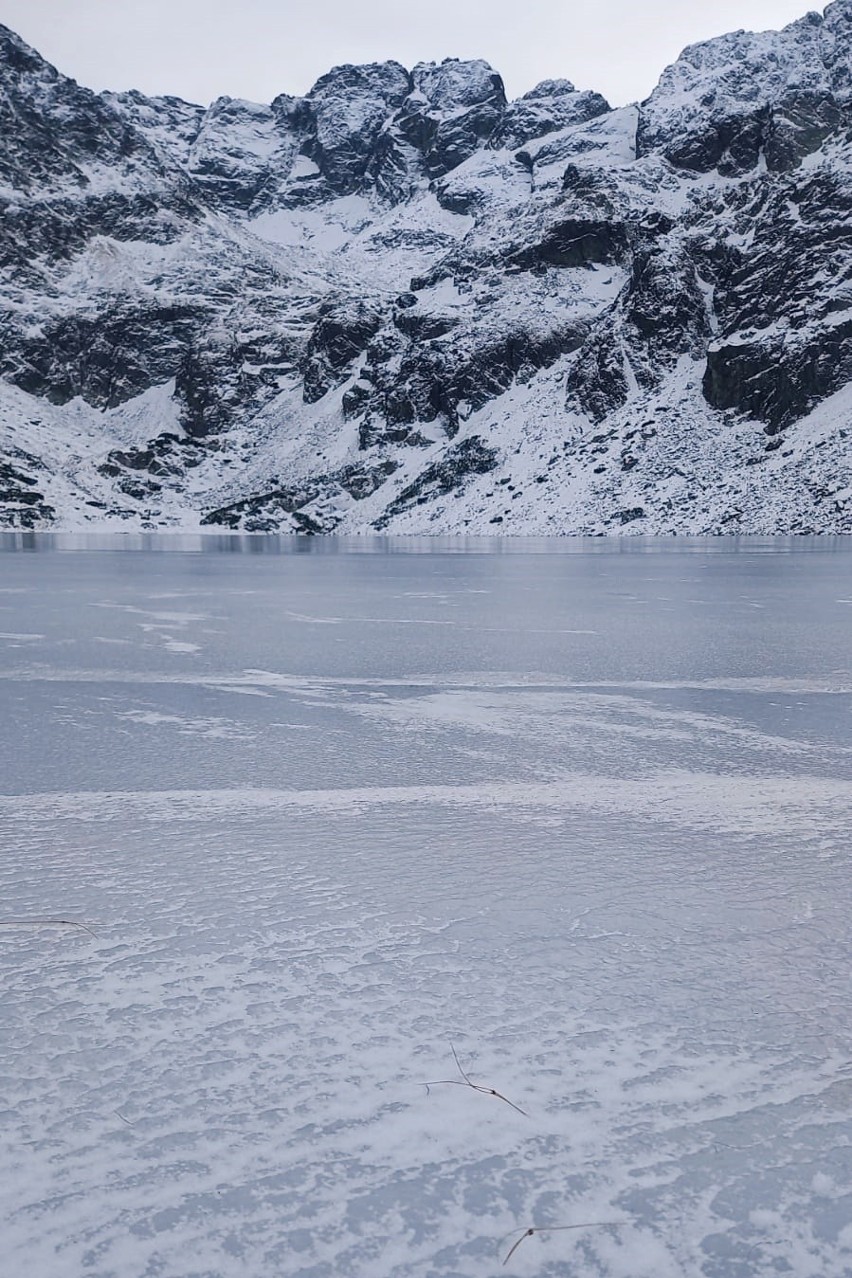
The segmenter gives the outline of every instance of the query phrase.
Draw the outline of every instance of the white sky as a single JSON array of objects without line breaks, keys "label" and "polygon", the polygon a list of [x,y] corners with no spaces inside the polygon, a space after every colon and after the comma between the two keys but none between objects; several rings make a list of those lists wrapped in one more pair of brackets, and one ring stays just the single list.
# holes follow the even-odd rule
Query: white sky
[{"label": "white sky", "polygon": [[406,65],[448,56],[485,58],[503,75],[509,97],[519,96],[543,78],[566,77],[582,88],[597,88],[616,106],[648,95],[662,70],[687,44],[739,28],[759,30],[785,25],[814,7],[805,0],[301,0],[71,0],[0,0],[0,22],[16,31],[62,71],[96,90],[137,88],[151,94],[170,93],[204,104],[223,94],[267,103],[280,92],[304,93],[319,75],[338,63],[395,59]]}]

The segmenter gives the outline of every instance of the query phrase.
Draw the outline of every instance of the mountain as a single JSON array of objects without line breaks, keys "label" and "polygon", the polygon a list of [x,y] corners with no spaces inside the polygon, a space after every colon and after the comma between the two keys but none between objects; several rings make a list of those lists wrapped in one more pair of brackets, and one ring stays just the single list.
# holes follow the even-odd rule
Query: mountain
[{"label": "mountain", "polygon": [[394,62],[334,68],[302,98],[282,95],[266,106],[222,97],[208,108],[134,92],[95,94],[63,76],[9,30],[0,30],[0,522],[11,528],[196,528],[323,533],[852,533],[852,0],[838,1],[776,33],[736,33],[686,49],[644,103],[617,110],[566,80],[546,81],[514,103],[487,62],[450,60],[406,69]]}]

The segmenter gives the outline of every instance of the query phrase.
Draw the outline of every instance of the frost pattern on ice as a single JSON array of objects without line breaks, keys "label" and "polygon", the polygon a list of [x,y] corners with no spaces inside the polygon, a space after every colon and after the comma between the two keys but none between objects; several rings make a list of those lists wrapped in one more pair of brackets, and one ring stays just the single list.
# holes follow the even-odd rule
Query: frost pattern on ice
[{"label": "frost pattern on ice", "polygon": [[[169,1274],[169,1278],[391,1278],[494,1278],[514,1230],[541,1227],[512,1257],[508,1272],[619,1278],[733,1278],[781,1272],[835,1278],[850,1269],[849,830],[852,826],[846,550],[705,554],[668,548],[659,554],[190,556],[137,552],[3,554],[5,625],[40,642],[2,648],[0,924],[2,1071],[0,1203],[6,1264],[44,1278]],[[424,1089],[423,1082],[452,1076],[454,1048],[473,1081],[486,1080],[525,1114],[465,1086]],[[180,634],[199,649],[190,657],[161,642]],[[620,1224],[551,1232],[546,1228],[596,1220]],[[406,634],[364,618],[409,620]],[[91,929],[34,925],[35,920],[81,922]]]}]

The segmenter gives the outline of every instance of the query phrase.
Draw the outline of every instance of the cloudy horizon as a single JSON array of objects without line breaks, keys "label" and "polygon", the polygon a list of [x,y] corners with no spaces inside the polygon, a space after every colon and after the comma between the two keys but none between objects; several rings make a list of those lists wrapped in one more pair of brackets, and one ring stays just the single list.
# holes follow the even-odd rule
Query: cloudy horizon
[{"label": "cloudy horizon", "polygon": [[401,12],[397,0],[366,0],[357,10],[339,0],[316,0],[308,12],[267,0],[149,0],[142,6],[119,0],[0,0],[0,19],[64,72],[92,89],[138,89],[149,94],[170,94],[205,104],[223,95],[267,102],[280,93],[304,94],[319,76],[338,63],[396,60],[406,65],[449,57],[486,58],[504,78],[509,98],[520,96],[544,78],[566,78],[604,94],[614,106],[640,99],[650,93],[663,70],[686,45],[743,27],[757,30],[783,26],[808,12],[807,0],[729,0],[686,6],[679,0],[650,0],[640,7],[628,0],[597,0],[596,4],[529,0],[524,3],[436,0],[419,12]]}]

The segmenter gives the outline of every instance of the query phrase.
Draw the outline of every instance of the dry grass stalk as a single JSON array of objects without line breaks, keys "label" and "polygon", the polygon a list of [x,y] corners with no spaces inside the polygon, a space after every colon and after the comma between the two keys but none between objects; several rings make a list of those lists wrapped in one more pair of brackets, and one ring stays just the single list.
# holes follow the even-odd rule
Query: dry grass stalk
[{"label": "dry grass stalk", "polygon": [[58,926],[78,928],[83,930],[93,937],[97,935],[85,924],[78,921],[61,918],[32,918],[28,919],[0,920],[0,927],[35,927]]},{"label": "dry grass stalk", "polygon": [[461,1075],[460,1079],[436,1080],[423,1084],[428,1095],[432,1086],[445,1085],[465,1086],[482,1094],[492,1096],[504,1102],[521,1115],[528,1116],[526,1112],[500,1092],[489,1086],[473,1082],[467,1073],[462,1067],[455,1049],[451,1042],[450,1047],[458,1070]]},{"label": "dry grass stalk", "polygon": [[[522,1231],[503,1260],[503,1266],[507,1265],[517,1250],[526,1239],[538,1234],[594,1228],[617,1226],[629,1223],[623,1220],[618,1221],[590,1222],[567,1225],[528,1227]],[[501,1247],[506,1239],[501,1240]],[[511,1237],[511,1233],[505,1237]]]}]

